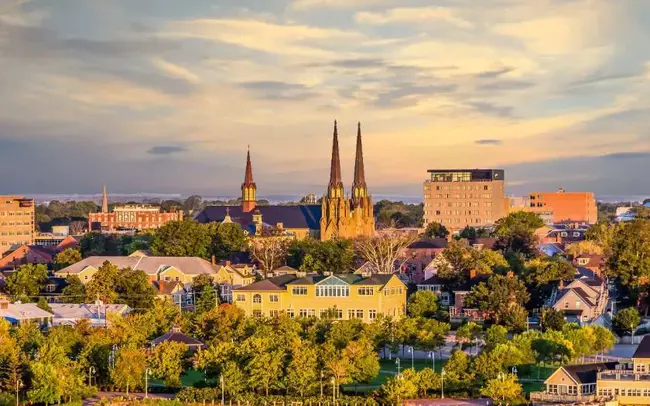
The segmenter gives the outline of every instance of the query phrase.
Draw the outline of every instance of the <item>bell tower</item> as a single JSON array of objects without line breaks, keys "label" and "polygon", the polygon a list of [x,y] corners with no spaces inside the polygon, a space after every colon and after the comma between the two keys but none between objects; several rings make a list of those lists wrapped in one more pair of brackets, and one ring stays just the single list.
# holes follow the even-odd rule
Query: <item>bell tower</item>
[{"label": "bell tower", "polygon": [[244,181],[241,186],[241,190],[242,194],[241,198],[242,212],[250,212],[254,210],[256,206],[256,185],[253,179],[253,175],[250,154],[250,147],[247,153],[247,159],[246,166],[245,177]]},{"label": "bell tower", "polygon": [[365,179],[365,173],[363,157],[362,145],[361,130],[360,123],[359,121],[357,130],[355,162],[354,167],[354,178],[351,191],[352,206],[355,208],[362,205],[364,201],[364,199],[368,197],[367,185]]}]

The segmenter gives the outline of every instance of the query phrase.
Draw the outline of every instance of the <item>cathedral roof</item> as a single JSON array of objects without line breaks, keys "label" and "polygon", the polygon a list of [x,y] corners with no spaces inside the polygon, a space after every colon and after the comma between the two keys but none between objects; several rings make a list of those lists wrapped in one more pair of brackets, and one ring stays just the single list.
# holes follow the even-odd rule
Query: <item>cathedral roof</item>
[{"label": "cathedral roof", "polygon": [[[322,214],[322,209],[321,205],[298,205],[290,206],[257,206],[256,209],[261,213],[263,223],[274,226],[281,222],[284,228],[299,228],[315,230],[320,229],[320,221]],[[241,206],[208,206],[198,214],[195,218],[199,223],[221,222],[226,216],[228,210],[231,218],[236,222],[240,223],[245,229],[247,224],[253,224],[252,217],[254,213],[248,212],[243,212]]]}]

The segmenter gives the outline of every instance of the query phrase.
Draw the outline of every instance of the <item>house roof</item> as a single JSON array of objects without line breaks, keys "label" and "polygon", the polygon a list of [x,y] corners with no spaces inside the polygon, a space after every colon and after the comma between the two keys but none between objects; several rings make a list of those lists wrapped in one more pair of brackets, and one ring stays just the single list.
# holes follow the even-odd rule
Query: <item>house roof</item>
[{"label": "house roof", "polygon": [[151,341],[151,344],[155,346],[163,342],[167,342],[169,341],[182,343],[190,347],[203,347],[206,345],[200,341],[186,335],[181,332],[175,329]]},{"label": "house roof", "polygon": [[35,245],[21,245],[6,254],[4,257],[0,258],[0,267],[12,267],[29,255],[37,256],[40,260],[40,261],[48,263],[52,261],[56,253],[54,248]]},{"label": "house roof", "polygon": [[[286,206],[257,206],[255,211],[259,211],[262,216],[262,220],[265,224],[274,225],[282,223],[284,228],[302,228],[314,230],[320,229],[320,220],[322,216],[322,209],[321,205],[288,205]],[[243,212],[241,206],[208,206],[194,217],[199,223],[219,222],[223,221],[226,216],[226,211],[228,210],[230,217],[244,226],[249,225],[253,223],[253,212]]]},{"label": "house roof", "polygon": [[596,305],[591,297],[589,297],[587,293],[582,288],[578,287],[572,287],[566,288],[561,290],[557,298],[555,303],[559,303],[563,298],[571,292],[574,292],[587,306],[593,307]]},{"label": "house roof", "polygon": [[264,279],[245,286],[234,289],[240,291],[274,291],[285,290],[285,285],[292,281],[296,279],[296,276],[292,274],[288,274],[275,277]]},{"label": "house roof", "polygon": [[51,307],[54,319],[64,318],[65,319],[94,319],[104,317],[104,312],[116,314],[126,314],[130,312],[131,308],[125,304],[106,304],[99,307],[95,304],[73,304],[53,303],[49,305]]},{"label": "house roof", "polygon": [[298,277],[293,274],[288,274],[262,280],[246,286],[237,288],[234,290],[243,291],[285,290],[287,285],[312,285],[317,284],[331,277],[335,277],[350,285],[367,285],[382,286],[389,282],[393,275],[377,274],[366,277],[358,274],[340,274],[328,276],[322,275],[309,275],[302,277]]},{"label": "house roof", "polygon": [[491,237],[479,237],[481,238],[470,239],[469,241],[470,245],[483,245],[483,249],[493,250],[498,240],[497,238]]},{"label": "house roof", "polygon": [[596,383],[598,371],[613,369],[617,366],[617,362],[607,362],[605,363],[584,364],[576,365],[568,365],[562,367],[570,377],[580,384]]},{"label": "house roof", "polygon": [[633,358],[650,358],[650,336],[644,336],[641,342],[637,348],[637,349],[632,357]]},{"label": "house roof", "polygon": [[34,303],[9,303],[7,309],[0,309],[0,317],[4,318],[11,322],[15,322],[28,320],[48,318],[52,318],[54,314],[41,309]]},{"label": "house roof", "polygon": [[176,288],[180,285],[180,289],[184,287],[180,281],[168,281],[170,282],[162,281],[154,281],[152,284],[156,290],[158,294],[170,294],[174,292]]},{"label": "house roof", "polygon": [[[66,278],[49,277],[40,290],[44,294],[48,295],[56,294],[60,294],[67,285]],[[55,287],[54,291],[49,290],[46,288],[50,285],[54,285]]]},{"label": "house roof", "polygon": [[431,239],[423,239],[413,242],[406,248],[411,249],[445,249],[448,245],[448,241],[444,238],[435,238]]},{"label": "house roof", "polygon": [[137,256],[133,257],[129,256],[96,256],[90,257],[60,270],[56,274],[69,274],[73,275],[78,274],[87,267],[91,266],[95,268],[101,267],[103,263],[107,261],[113,264],[119,268],[130,268],[134,270],[141,270],[150,275],[154,275],[169,268],[170,266],[175,268],[188,275],[213,274],[217,272],[219,268],[208,261],[198,257],[141,257]]}]

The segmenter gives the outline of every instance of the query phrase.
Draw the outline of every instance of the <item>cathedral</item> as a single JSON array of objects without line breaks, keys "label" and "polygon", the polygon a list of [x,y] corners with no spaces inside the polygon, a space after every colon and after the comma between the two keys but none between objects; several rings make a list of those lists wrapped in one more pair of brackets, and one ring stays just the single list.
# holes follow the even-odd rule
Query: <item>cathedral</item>
[{"label": "cathedral", "polygon": [[356,151],[354,170],[354,176],[350,196],[346,197],[342,180],[337,123],[335,122],[334,127],[330,175],[327,191],[320,204],[304,204],[289,206],[257,205],[257,186],[254,182],[250,150],[247,154],[244,181],[241,186],[241,206],[208,206],[194,217],[200,223],[218,222],[237,222],[251,235],[260,235],[263,227],[272,227],[282,230],[284,234],[293,236],[299,239],[310,237],[323,240],[338,238],[343,239],[375,235],[375,225],[373,204],[366,186],[360,123],[357,128]]}]

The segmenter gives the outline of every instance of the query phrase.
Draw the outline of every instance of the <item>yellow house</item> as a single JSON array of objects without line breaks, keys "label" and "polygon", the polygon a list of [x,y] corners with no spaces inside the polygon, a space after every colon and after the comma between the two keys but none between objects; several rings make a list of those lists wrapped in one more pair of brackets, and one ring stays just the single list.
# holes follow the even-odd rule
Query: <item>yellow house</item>
[{"label": "yellow house", "polygon": [[255,278],[252,272],[252,268],[245,264],[234,264],[227,263],[222,265],[213,278],[220,288],[220,296],[225,302],[232,303],[232,291],[233,289],[249,285],[254,282]]},{"label": "yellow house", "polygon": [[371,322],[380,315],[400,318],[405,314],[406,296],[406,286],[396,275],[376,275],[368,276],[352,274],[328,275],[310,275],[301,277],[294,274],[284,275],[262,280],[233,290],[233,303],[242,309],[247,315],[259,317],[275,317],[283,313],[291,317],[313,317],[330,318],[342,320],[359,319],[365,322]]},{"label": "yellow house", "polygon": [[602,370],[598,373],[597,390],[600,396],[613,397],[618,399],[620,405],[650,405],[650,336],[645,336],[632,357],[632,362],[628,363],[620,363],[614,368],[610,368]]}]

